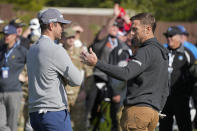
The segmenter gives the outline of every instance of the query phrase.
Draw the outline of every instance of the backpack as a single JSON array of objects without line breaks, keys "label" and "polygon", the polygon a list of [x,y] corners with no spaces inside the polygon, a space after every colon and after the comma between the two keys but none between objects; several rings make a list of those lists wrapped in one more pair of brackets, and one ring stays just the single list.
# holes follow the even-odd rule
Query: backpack
[{"label": "backpack", "polygon": [[102,100],[97,111],[98,114],[94,118],[91,123],[92,127],[91,131],[111,131],[111,126],[112,124],[110,114],[111,110],[110,112],[111,105],[110,101],[106,101],[105,99],[103,100]]}]

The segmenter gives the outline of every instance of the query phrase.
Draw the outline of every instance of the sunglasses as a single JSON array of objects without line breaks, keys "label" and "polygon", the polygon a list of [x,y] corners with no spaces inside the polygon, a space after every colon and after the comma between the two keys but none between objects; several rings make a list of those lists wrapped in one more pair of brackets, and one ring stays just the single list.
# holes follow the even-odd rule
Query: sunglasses
[{"label": "sunglasses", "polygon": [[170,38],[174,36],[175,35],[168,35],[165,37]]},{"label": "sunglasses", "polygon": [[70,36],[65,39],[75,39],[75,36]]}]

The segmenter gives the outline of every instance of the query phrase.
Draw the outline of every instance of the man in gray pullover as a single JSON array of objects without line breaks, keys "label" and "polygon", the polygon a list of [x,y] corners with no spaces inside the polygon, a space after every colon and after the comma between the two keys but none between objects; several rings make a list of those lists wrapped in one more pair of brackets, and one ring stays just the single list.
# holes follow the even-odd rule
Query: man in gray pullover
[{"label": "man in gray pullover", "polygon": [[141,13],[131,18],[132,23],[131,32],[134,36],[134,40],[141,45],[128,63],[128,65],[124,67],[120,67],[108,64],[98,60],[94,52],[90,48],[90,53],[86,52],[82,52],[81,56],[82,62],[87,64],[91,66],[94,66],[109,75],[118,79],[122,80],[127,81],[127,91],[126,98],[124,102],[124,108],[121,119],[121,124],[123,131],[154,131],[158,122],[159,117],[159,113],[163,108],[167,98],[169,94],[168,79],[168,50],[163,47],[156,39],[153,33],[156,27],[155,18],[151,14],[147,13]]},{"label": "man in gray pullover", "polygon": [[66,83],[72,86],[79,86],[82,82],[82,77],[80,72],[73,64],[67,53],[64,48],[54,43],[54,40],[61,39],[63,24],[68,24],[71,22],[64,19],[62,15],[58,10],[54,9],[48,9],[40,14],[39,19],[41,26],[42,35],[38,41],[30,48],[27,58],[27,67],[29,83],[29,104],[30,122],[34,130],[39,131],[47,131],[45,130],[52,131],[52,130],[59,131],[72,131],[69,113],[68,114],[67,108],[68,104],[67,100],[67,96],[64,88]]}]

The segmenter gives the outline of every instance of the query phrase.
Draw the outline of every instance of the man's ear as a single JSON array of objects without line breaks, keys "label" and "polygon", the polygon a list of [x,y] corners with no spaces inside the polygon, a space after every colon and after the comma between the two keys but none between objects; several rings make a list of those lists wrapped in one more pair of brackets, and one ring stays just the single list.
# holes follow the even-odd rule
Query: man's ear
[{"label": "man's ear", "polygon": [[147,26],[147,29],[150,31],[152,31],[152,27],[151,26]]},{"label": "man's ear", "polygon": [[151,34],[149,33],[152,32],[152,27],[147,25],[145,26],[146,30],[145,33],[147,34]]},{"label": "man's ear", "polygon": [[53,23],[49,23],[49,27],[48,27],[50,31],[54,28],[54,24]]}]

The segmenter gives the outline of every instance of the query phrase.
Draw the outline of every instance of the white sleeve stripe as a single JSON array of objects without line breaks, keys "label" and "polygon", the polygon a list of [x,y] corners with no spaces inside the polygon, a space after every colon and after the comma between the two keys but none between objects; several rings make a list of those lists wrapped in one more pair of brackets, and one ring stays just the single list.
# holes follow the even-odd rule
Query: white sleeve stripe
[{"label": "white sleeve stripe", "polygon": [[184,51],[186,56],[186,58],[188,62],[189,64],[190,62],[190,56],[187,51]]},{"label": "white sleeve stripe", "polygon": [[141,67],[142,63],[140,61],[136,60],[131,60],[134,62],[140,65]]}]

